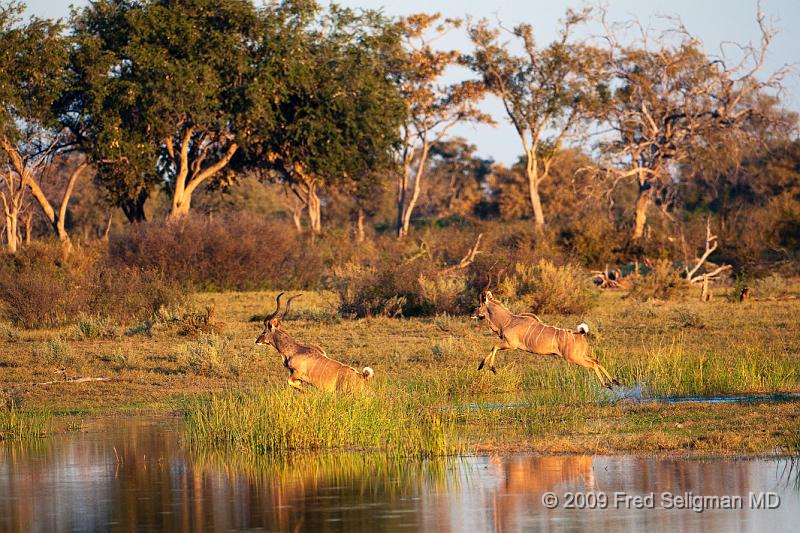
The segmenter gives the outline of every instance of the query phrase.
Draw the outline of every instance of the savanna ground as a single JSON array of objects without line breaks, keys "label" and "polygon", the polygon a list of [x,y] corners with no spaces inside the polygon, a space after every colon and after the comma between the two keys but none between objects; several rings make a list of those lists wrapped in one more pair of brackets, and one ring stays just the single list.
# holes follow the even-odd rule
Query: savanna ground
[{"label": "savanna ground", "polygon": [[[496,375],[475,369],[496,340],[485,325],[463,316],[404,319],[371,318],[354,320],[338,316],[336,294],[307,292],[295,302],[284,326],[297,340],[323,345],[330,356],[358,368],[369,365],[376,371],[372,394],[363,399],[334,399],[318,393],[299,395],[287,389],[287,373],[276,350],[253,345],[262,327],[256,316],[273,310],[275,292],[198,293],[191,300],[197,310],[213,304],[217,312],[209,323],[164,317],[130,329],[89,319],[59,330],[21,330],[6,325],[0,333],[0,388],[13,413],[42,413],[32,427],[58,430],[75,426],[84,415],[153,412],[187,412],[191,440],[265,452],[291,448],[366,449],[393,447],[396,451],[425,454],[500,451],[532,451],[546,453],[658,453],[749,456],[796,452],[800,444],[800,401],[736,403],[665,403],[645,400],[668,397],[800,392],[800,337],[797,333],[798,300],[738,304],[725,299],[726,289],[719,289],[715,302],[700,304],[693,290],[674,301],[641,303],[612,290],[601,294],[599,304],[581,316],[542,316],[547,323],[572,328],[583,320],[591,326],[590,342],[597,357],[625,386],[610,392],[599,387],[593,374],[557,359],[514,351],[498,353]],[[110,381],[35,384],[81,377],[110,377]]]}]

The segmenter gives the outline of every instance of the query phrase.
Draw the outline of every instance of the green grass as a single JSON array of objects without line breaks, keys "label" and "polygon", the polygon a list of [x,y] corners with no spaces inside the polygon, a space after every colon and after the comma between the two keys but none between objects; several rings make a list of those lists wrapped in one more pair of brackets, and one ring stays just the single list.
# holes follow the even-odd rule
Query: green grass
[{"label": "green grass", "polygon": [[389,388],[377,390],[372,394],[358,396],[317,393],[301,394],[283,387],[267,387],[248,392],[233,391],[214,395],[187,408],[187,440],[195,447],[216,447],[265,454],[278,454],[301,450],[353,450],[380,451],[391,456],[433,457],[458,454],[463,449],[456,435],[454,414],[422,405],[401,390]]},{"label": "green grass", "polygon": [[46,413],[22,411],[13,408],[6,411],[0,411],[0,442],[4,441],[13,442],[22,441],[42,437],[50,432],[50,416]]}]

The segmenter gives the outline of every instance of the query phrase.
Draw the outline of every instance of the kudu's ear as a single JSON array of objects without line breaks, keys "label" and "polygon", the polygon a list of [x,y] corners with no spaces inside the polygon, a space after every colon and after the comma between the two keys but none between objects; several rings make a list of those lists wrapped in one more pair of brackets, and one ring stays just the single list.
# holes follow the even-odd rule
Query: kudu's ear
[{"label": "kudu's ear", "polygon": [[493,301],[494,299],[492,294],[491,291],[487,290],[486,292],[485,290],[485,300],[488,301]]}]

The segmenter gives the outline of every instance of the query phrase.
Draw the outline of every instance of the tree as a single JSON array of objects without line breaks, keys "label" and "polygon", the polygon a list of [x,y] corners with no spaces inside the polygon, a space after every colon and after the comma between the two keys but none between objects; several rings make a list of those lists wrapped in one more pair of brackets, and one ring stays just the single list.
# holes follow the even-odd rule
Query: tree
[{"label": "tree", "polygon": [[759,12],[758,21],[762,39],[758,46],[736,46],[741,53],[740,61],[732,62],[726,57],[715,58],[706,53],[700,40],[694,36],[677,20],[668,31],[654,37],[642,29],[640,40],[632,45],[623,45],[616,36],[613,28],[607,25],[607,68],[611,82],[603,119],[613,134],[600,147],[610,161],[608,167],[618,181],[634,177],[637,188],[631,237],[634,242],[643,236],[649,208],[655,201],[666,214],[674,196],[674,170],[700,147],[714,145],[719,149],[728,149],[742,140],[744,122],[757,111],[759,96],[765,90],[777,88],[786,70],[781,68],[762,82],[756,76],[763,66],[768,47],[775,34],[765,26],[763,15]]},{"label": "tree", "polygon": [[[272,179],[283,183],[297,201],[296,207],[306,209],[312,232],[319,233],[322,227],[320,191],[327,187],[350,191],[358,188],[359,183],[373,178],[391,163],[391,151],[397,140],[397,133],[404,111],[400,97],[388,74],[384,53],[393,46],[394,37],[386,31],[386,19],[371,11],[358,12],[333,6],[326,13],[314,2],[288,2],[271,7],[267,15],[268,23],[262,36],[264,56],[258,59],[259,65],[273,65],[273,76],[281,82],[274,111],[267,121],[254,122],[253,128],[260,136],[248,146],[247,157],[255,167],[266,161]],[[286,60],[276,63],[268,45],[283,47],[278,53]],[[295,220],[299,223],[298,211],[294,208]]]},{"label": "tree", "polygon": [[492,160],[480,158],[475,153],[476,147],[459,138],[438,142],[431,147],[430,154],[429,178],[423,191],[423,195],[426,214],[441,217],[454,215],[467,216],[474,215],[480,202],[485,199],[485,188],[487,177],[491,172],[494,164]]},{"label": "tree", "polygon": [[394,78],[407,109],[405,122],[401,126],[401,144],[396,156],[399,169],[397,180],[397,214],[396,229],[399,239],[408,234],[412,214],[419,197],[431,147],[442,140],[453,126],[461,122],[493,123],[491,117],[479,110],[477,104],[485,95],[485,88],[482,83],[471,80],[442,85],[442,76],[448,68],[459,63],[461,55],[456,51],[441,51],[433,48],[432,43],[450,29],[460,26],[460,21],[448,19],[434,27],[441,15],[416,14],[401,19],[395,24],[394,31],[400,38],[402,45],[389,60]]},{"label": "tree", "polygon": [[223,176],[224,171],[247,136],[246,115],[253,112],[253,95],[271,94],[271,79],[258,79],[252,72],[251,48],[257,40],[258,14],[252,3],[246,0],[98,0],[73,14],[74,46],[70,97],[63,102],[62,119],[77,136],[98,167],[97,178],[130,219],[143,219],[143,205],[154,186],[164,186],[171,198],[170,220],[179,218],[189,212],[193,193],[199,187]]},{"label": "tree", "polygon": [[24,24],[19,17],[25,7],[17,2],[0,6],[0,115],[0,147],[2,151],[2,187],[0,191],[6,225],[6,240],[9,251],[16,252],[20,238],[19,217],[25,210],[26,191],[30,192],[67,253],[73,247],[65,226],[68,203],[76,181],[89,164],[82,161],[68,178],[60,203],[54,206],[42,190],[41,177],[54,158],[74,150],[74,141],[58,122],[55,110],[66,84],[67,42],[62,36],[62,28],[59,23],[32,17]]},{"label": "tree", "polygon": [[552,166],[562,152],[562,147],[588,117],[594,101],[593,93],[600,74],[598,52],[587,46],[570,42],[572,27],[586,19],[588,12],[568,11],[558,40],[543,48],[537,46],[532,25],[522,23],[513,29],[513,36],[521,41],[522,53],[517,55],[511,51],[508,44],[500,42],[501,30],[490,28],[485,20],[468,30],[475,49],[473,54],[465,58],[465,64],[478,74],[491,92],[499,97],[503,103],[508,118],[515,128],[523,145],[528,192],[536,226],[541,228],[546,222],[540,195],[541,184],[549,177]]}]

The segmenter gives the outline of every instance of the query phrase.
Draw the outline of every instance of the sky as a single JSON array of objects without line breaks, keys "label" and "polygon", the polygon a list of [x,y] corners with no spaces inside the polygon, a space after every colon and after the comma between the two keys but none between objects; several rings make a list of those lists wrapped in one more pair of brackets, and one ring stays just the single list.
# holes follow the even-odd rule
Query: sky
[{"label": "sky", "polygon": [[[755,18],[758,4],[757,0],[606,0],[605,4],[611,21],[622,21],[636,18],[644,24],[657,24],[659,15],[679,16],[688,30],[701,39],[710,53],[718,51],[721,42],[734,41],[741,43],[758,42],[759,33]],[[507,28],[522,22],[533,24],[539,44],[547,44],[556,37],[559,21],[568,7],[576,8],[585,4],[581,1],[524,0],[336,0],[338,4],[354,7],[382,9],[386,15],[394,16],[420,12],[439,12],[446,17],[463,17],[468,15],[475,19],[487,18],[491,21],[500,21]],[[770,22],[779,32],[770,47],[764,72],[771,72],[787,64],[796,65],[796,72],[785,81],[786,92],[784,98],[785,106],[800,112],[800,46],[790,29],[800,27],[800,0],[761,0],[761,7]],[[451,131],[477,146],[479,155],[508,165],[516,161],[522,152],[521,141],[505,117],[501,102],[489,97],[482,105],[484,110],[495,117],[496,126],[461,125]],[[27,0],[28,12],[43,17],[67,17],[70,4],[79,6],[89,3],[84,0],[59,1],[49,0]],[[468,52],[471,48],[464,32],[453,32],[440,42],[442,47]]]}]

